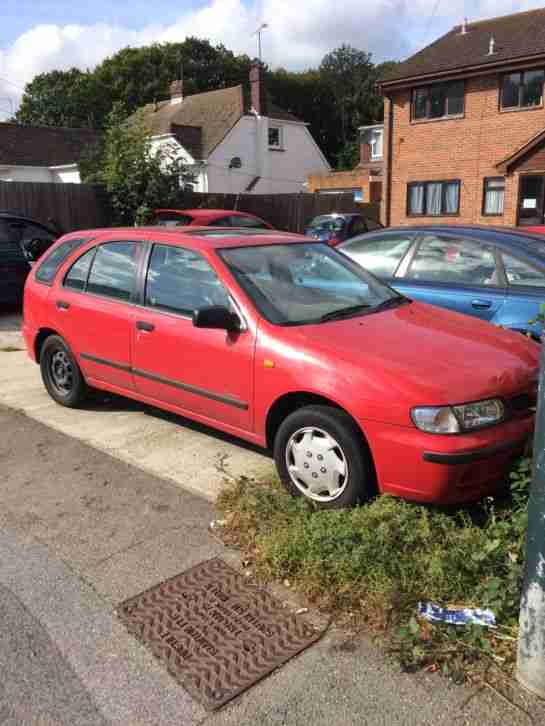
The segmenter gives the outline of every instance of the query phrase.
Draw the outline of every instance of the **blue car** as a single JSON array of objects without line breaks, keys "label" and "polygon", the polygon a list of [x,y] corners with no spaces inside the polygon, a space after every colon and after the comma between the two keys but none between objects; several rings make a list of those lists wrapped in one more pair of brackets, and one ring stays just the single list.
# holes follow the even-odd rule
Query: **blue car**
[{"label": "blue car", "polygon": [[545,236],[516,229],[479,226],[435,225],[391,228],[358,236],[338,245],[339,250],[407,297],[477,317],[496,324],[540,338],[543,329],[539,323],[530,321],[535,318],[545,300]]}]

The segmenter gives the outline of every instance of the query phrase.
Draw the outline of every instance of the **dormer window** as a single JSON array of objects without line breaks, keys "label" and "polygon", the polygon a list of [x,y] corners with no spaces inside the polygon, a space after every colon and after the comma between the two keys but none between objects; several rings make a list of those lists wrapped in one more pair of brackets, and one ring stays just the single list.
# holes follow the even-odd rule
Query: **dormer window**
[{"label": "dormer window", "polygon": [[543,70],[529,70],[531,71],[518,72],[506,74],[503,78],[501,93],[501,109],[525,108],[542,106],[543,102],[543,94],[544,78],[545,74]]},{"label": "dormer window", "polygon": [[270,125],[268,131],[268,145],[270,149],[283,149],[283,136],[282,132],[283,130],[281,126],[276,126]]},{"label": "dormer window", "polygon": [[413,90],[412,105],[412,116],[413,120],[420,120],[439,119],[462,116],[464,112],[464,81],[454,81],[446,83],[439,83],[421,87]]}]

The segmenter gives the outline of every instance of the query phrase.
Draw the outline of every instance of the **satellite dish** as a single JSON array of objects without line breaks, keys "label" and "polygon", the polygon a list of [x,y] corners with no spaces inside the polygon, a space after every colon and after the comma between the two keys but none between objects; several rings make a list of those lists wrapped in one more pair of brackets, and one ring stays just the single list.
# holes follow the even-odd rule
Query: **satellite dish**
[{"label": "satellite dish", "polygon": [[242,166],[242,161],[240,157],[233,157],[230,162],[229,165],[228,169],[240,169]]}]

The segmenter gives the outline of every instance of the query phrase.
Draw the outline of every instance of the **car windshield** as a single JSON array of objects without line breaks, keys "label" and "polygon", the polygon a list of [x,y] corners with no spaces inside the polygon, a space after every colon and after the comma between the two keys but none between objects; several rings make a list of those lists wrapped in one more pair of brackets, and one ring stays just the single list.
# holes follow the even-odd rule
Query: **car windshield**
[{"label": "car windshield", "polygon": [[345,218],[337,215],[322,215],[317,217],[316,217],[311,221],[307,227],[308,230],[324,232],[340,232],[343,228],[345,222]]},{"label": "car windshield", "polygon": [[260,312],[269,322],[279,325],[297,325],[324,322],[374,312],[387,306],[404,303],[407,299],[399,295],[337,251],[322,243],[291,243],[221,249],[219,254],[241,286],[250,297]]}]

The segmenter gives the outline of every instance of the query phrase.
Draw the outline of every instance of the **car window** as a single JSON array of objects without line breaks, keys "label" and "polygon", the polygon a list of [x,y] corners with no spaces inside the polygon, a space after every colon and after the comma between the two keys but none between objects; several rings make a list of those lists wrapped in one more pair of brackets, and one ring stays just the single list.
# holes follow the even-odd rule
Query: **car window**
[{"label": "car window", "polygon": [[367,232],[367,227],[363,218],[359,217],[356,217],[352,219],[350,227],[348,231],[349,236],[355,236]]},{"label": "car window", "polygon": [[510,286],[528,286],[545,287],[545,274],[525,263],[505,253],[501,253],[507,280]]},{"label": "car window", "polygon": [[65,241],[57,246],[39,262],[35,276],[37,280],[46,284],[51,284],[58,270],[71,253],[89,240],[85,238],[77,238]]},{"label": "car window", "polygon": [[383,229],[383,225],[379,222],[370,218],[366,218],[366,222],[367,228],[369,231],[380,230],[378,229]]},{"label": "car window", "polygon": [[203,223],[209,226],[229,227],[233,226],[231,223],[231,217],[226,215],[225,217],[221,217],[213,220],[209,222]]},{"label": "car window", "polygon": [[403,299],[346,257],[323,243],[293,243],[288,241],[281,244],[221,249],[219,253],[241,286],[267,320],[277,325],[295,325],[326,322],[344,310],[347,315],[367,313],[387,302]]},{"label": "car window", "polygon": [[22,225],[22,241],[25,242],[35,239],[39,239],[49,243],[51,243],[56,239],[56,235],[50,232],[42,226],[25,221]]},{"label": "car window", "polygon": [[184,215],[175,213],[163,212],[155,215],[153,221],[153,225],[170,227],[185,226],[190,225],[192,221],[192,217],[188,215]]},{"label": "car window", "polygon": [[413,235],[405,234],[391,234],[387,236],[369,239],[367,235],[352,240],[341,246],[341,251],[363,267],[379,277],[393,277],[394,273],[402,259],[407,252],[413,240]]},{"label": "car window", "polygon": [[179,247],[155,244],[153,248],[147,273],[145,299],[146,305],[183,314],[190,315],[197,309],[212,306],[230,307],[229,297],[225,288],[208,262],[199,253]]},{"label": "car window", "polygon": [[20,239],[20,235],[14,235],[12,230],[6,220],[0,219],[0,264],[9,262],[12,263],[26,263],[26,257],[21,246]]},{"label": "car window", "polygon": [[498,280],[493,249],[486,245],[463,239],[440,235],[428,234],[422,239],[406,276],[408,279],[457,284],[498,285]]},{"label": "car window", "polygon": [[230,218],[230,222],[232,226],[236,227],[251,228],[262,229],[266,228],[262,221],[254,217],[249,216],[237,215],[232,215]]},{"label": "car window", "polygon": [[65,276],[63,285],[66,287],[78,290],[84,290],[87,282],[89,270],[97,248],[93,247],[76,260]]},{"label": "car window", "polygon": [[98,246],[96,252],[88,280],[87,287],[88,292],[127,301],[130,300],[133,292],[136,274],[136,242],[113,242]]},{"label": "car window", "polygon": [[307,225],[307,229],[316,232],[341,232],[345,223],[345,218],[337,215],[321,215],[316,217]]}]

